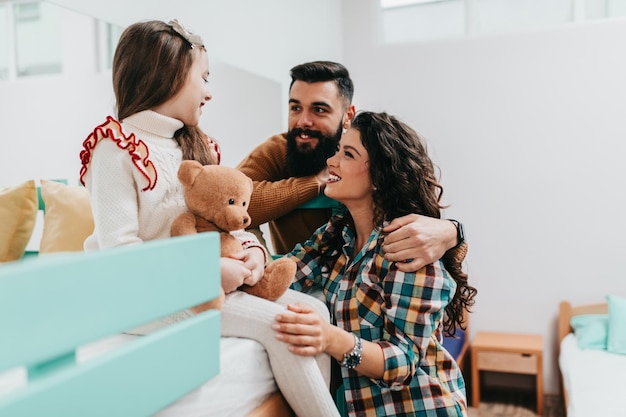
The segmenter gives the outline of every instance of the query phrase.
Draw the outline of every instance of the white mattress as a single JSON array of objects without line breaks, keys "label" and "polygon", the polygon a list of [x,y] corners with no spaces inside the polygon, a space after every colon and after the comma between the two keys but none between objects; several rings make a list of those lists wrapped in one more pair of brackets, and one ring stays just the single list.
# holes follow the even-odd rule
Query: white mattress
[{"label": "white mattress", "polygon": [[626,374],[626,355],[615,354],[602,350],[579,349],[574,334],[569,333],[562,341],[559,358],[559,363],[569,403],[567,413],[567,417],[622,417],[626,416],[626,402],[624,398],[625,387],[624,378]]},{"label": "white mattress", "polygon": [[[162,417],[213,417],[242,417],[250,412],[277,390],[265,349],[256,341],[231,337],[222,337],[220,344],[220,374],[160,412],[155,416]],[[82,347],[77,350],[77,362],[85,361],[102,354],[139,336],[119,334]],[[26,384],[27,376],[24,367],[0,373],[0,396]]]}]

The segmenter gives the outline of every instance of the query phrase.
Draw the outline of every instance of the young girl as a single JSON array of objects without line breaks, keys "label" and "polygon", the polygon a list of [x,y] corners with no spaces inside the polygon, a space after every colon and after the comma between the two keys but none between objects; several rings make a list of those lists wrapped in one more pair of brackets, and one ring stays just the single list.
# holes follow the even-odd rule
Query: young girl
[{"label": "young girl", "polygon": [[466,416],[465,384],[457,364],[442,345],[442,331],[453,333],[456,325],[462,325],[463,310],[472,305],[476,290],[467,284],[467,277],[456,260],[446,257],[413,273],[403,272],[384,257],[382,229],[386,221],[411,212],[439,218],[442,187],[436,181],[433,165],[417,133],[400,121],[385,114],[364,112],[357,115],[340,141],[337,154],[327,160],[330,176],[324,194],[343,203],[347,211],[331,219],[307,242],[295,248],[289,255],[299,263],[294,286],[298,290],[321,289],[333,317],[333,325],[321,319],[306,305],[289,306],[289,311],[276,315],[276,337],[287,344],[291,352],[302,356],[329,353],[341,366],[341,388],[337,394],[338,403],[345,401],[349,416]]},{"label": "young girl", "polygon": [[[84,242],[85,250],[101,249],[170,237],[170,225],[178,215],[186,210],[182,187],[177,178],[177,172],[182,159],[193,159],[205,164],[219,163],[219,149],[198,126],[202,108],[212,97],[206,86],[209,75],[208,56],[200,36],[189,34],[178,22],[147,21],[131,25],[122,33],[113,60],[113,85],[117,103],[117,118],[109,117],[83,143],[81,180],[90,193],[95,226],[93,234]],[[304,358],[288,353],[282,343],[258,331],[285,307],[235,290],[243,284],[254,285],[262,275],[266,257],[264,250],[252,233],[240,231],[236,233],[245,249],[234,258],[221,258],[222,287],[229,295],[223,308],[223,335],[257,339],[266,348],[277,384],[292,407],[301,417],[338,414],[328,390],[330,363],[328,355]],[[291,290],[285,297],[286,302],[303,302],[314,305],[317,300]],[[145,332],[192,314],[187,310],[152,326],[144,326],[138,332]],[[327,308],[321,302],[317,307],[320,313],[328,317]],[[257,302],[259,309],[250,315],[250,306]],[[312,393],[308,398],[300,394],[305,390]]]},{"label": "young girl", "polygon": [[[198,126],[202,108],[212,97],[206,85],[209,74],[208,57],[200,37],[189,34],[177,21],[170,22],[150,21],[132,24],[122,34],[114,56],[113,67],[113,84],[117,107],[117,120],[110,117],[85,140],[81,154],[82,165],[81,180],[90,193],[95,226],[93,234],[86,239],[84,246],[86,250],[112,247],[169,237],[171,223],[185,208],[182,188],[177,178],[177,171],[182,159],[194,159],[204,164],[219,163],[219,149]],[[223,287],[229,292],[245,283],[253,285],[261,276],[265,262],[263,249],[251,233],[238,232],[245,249],[236,259],[222,258],[221,263]]]}]

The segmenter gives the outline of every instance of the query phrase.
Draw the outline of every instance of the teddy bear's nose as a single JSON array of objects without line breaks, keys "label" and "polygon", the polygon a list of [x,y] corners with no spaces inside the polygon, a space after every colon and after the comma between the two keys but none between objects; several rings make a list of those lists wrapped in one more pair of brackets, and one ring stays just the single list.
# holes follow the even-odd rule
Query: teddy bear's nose
[{"label": "teddy bear's nose", "polygon": [[250,217],[248,216],[244,216],[243,219],[243,223],[246,224],[250,221]]}]

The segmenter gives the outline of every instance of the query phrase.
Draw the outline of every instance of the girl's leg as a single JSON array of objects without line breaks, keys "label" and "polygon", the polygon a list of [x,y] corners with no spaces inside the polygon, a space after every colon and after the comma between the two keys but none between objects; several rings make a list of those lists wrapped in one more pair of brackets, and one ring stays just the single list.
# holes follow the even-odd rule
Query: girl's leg
[{"label": "girl's leg", "polygon": [[276,339],[275,333],[271,328],[275,315],[284,310],[286,304],[300,302],[313,307],[328,319],[329,315],[325,305],[316,299],[295,291],[290,290],[275,303],[240,291],[229,294],[222,309],[222,336],[242,337],[255,340],[265,346],[276,382],[283,395],[298,417],[317,417],[321,416],[338,417],[339,415],[329,390],[330,374],[330,357],[324,353],[315,358],[295,355],[287,350],[287,344]]},{"label": "girl's leg", "polygon": [[[289,304],[303,303],[311,307],[328,322],[330,321],[330,317],[328,309],[325,303],[306,294],[304,294],[298,291],[288,290],[283,296],[276,301],[278,303],[285,307]],[[318,366],[328,387],[330,387],[331,375],[331,357],[327,354],[322,354],[315,356]]]}]

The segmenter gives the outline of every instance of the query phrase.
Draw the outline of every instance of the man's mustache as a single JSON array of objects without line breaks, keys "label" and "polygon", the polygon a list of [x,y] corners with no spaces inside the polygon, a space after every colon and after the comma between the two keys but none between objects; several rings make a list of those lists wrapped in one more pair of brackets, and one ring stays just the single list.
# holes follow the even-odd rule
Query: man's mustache
[{"label": "man's mustache", "polygon": [[324,136],[321,131],[317,130],[303,129],[299,128],[295,128],[290,131],[292,137],[294,137],[298,136],[302,134],[306,135],[312,138],[316,138],[320,140],[324,138]]}]

